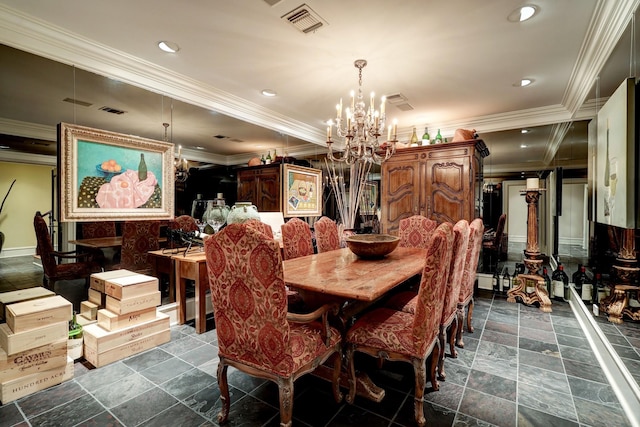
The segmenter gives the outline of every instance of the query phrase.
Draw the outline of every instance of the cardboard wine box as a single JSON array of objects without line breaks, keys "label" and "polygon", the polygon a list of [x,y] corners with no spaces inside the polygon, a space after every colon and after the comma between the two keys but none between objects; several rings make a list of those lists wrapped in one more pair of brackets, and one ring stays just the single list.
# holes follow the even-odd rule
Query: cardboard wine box
[{"label": "cardboard wine box", "polygon": [[5,352],[9,355],[13,355],[20,352],[55,342],[61,339],[68,339],[69,331],[69,325],[68,321],[64,321],[47,325],[40,328],[18,333],[14,333],[7,324],[0,324],[0,345]]},{"label": "cardboard wine box", "polygon": [[105,309],[99,310],[97,316],[97,323],[104,329],[108,331],[114,331],[139,324],[156,318],[156,307],[152,307],[122,315],[117,314]]},{"label": "cardboard wine box", "polygon": [[171,337],[170,328],[162,331],[134,340],[100,353],[97,350],[85,345],[84,350],[84,357],[89,363],[96,367],[101,367],[111,363],[155,347],[170,341]]},{"label": "cardboard wine box", "polygon": [[72,303],[61,296],[56,295],[48,297],[25,301],[8,305],[6,311],[7,316],[6,321],[8,325],[14,333],[18,333],[40,328],[47,325],[64,321],[68,321],[72,319]]},{"label": "cardboard wine box", "polygon": [[36,286],[36,287],[0,293],[0,318],[6,319],[5,309],[6,305],[29,300],[46,297],[53,296],[55,295],[55,293],[41,286]]},{"label": "cardboard wine box", "polygon": [[0,349],[0,382],[5,382],[22,376],[55,368],[66,365],[67,359],[67,343],[68,339],[64,338],[55,342],[23,351],[9,356],[4,350]]},{"label": "cardboard wine box", "polygon": [[125,299],[120,300],[108,295],[106,298],[106,309],[114,313],[122,315],[142,310],[147,308],[156,307],[161,304],[161,291],[155,291],[150,293]]},{"label": "cardboard wine box", "polygon": [[66,364],[62,366],[23,376],[15,379],[0,383],[0,401],[5,404],[20,398],[59,384],[72,378],[74,374],[74,363],[71,358],[67,358]]},{"label": "cardboard wine box", "polygon": [[108,331],[96,324],[86,326],[83,330],[84,341],[85,347],[90,347],[96,350],[99,354],[119,346],[146,336],[152,335],[170,328],[169,316],[159,312],[154,319],[139,324],[115,331]]},{"label": "cardboard wine box", "polygon": [[90,276],[90,288],[97,291],[101,293],[105,293],[105,281],[111,279],[116,279],[114,278],[129,276],[137,274],[137,273],[124,269],[115,270],[103,272],[95,273]]},{"label": "cardboard wine box", "polygon": [[104,287],[106,294],[120,300],[134,297],[154,292],[159,290],[158,279],[154,277],[141,274],[135,274],[127,276],[105,280]]}]

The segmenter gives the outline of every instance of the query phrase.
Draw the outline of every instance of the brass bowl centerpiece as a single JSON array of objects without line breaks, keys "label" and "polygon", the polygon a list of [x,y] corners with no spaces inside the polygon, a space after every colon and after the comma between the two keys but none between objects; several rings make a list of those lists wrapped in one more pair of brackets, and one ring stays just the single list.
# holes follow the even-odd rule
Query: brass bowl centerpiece
[{"label": "brass bowl centerpiece", "polygon": [[348,248],[359,257],[369,259],[382,258],[395,250],[399,242],[399,237],[385,234],[356,234],[345,239]]}]

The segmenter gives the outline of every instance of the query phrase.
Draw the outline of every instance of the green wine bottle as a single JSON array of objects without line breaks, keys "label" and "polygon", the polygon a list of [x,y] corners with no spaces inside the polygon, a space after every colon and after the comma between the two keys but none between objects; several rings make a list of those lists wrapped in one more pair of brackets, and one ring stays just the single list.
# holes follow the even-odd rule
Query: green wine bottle
[{"label": "green wine bottle", "polygon": [[140,181],[143,181],[147,179],[147,168],[143,152],[139,155],[141,156],[139,165],[138,170],[138,177]]},{"label": "green wine bottle", "polygon": [[440,132],[440,130],[439,128],[436,136],[435,139],[435,144],[441,144],[443,141],[443,139]]},{"label": "green wine bottle", "polygon": [[426,127],[425,126],[425,131],[422,137],[422,146],[425,146],[430,144],[430,136],[428,132],[428,128]]},{"label": "green wine bottle", "polygon": [[416,128],[414,127],[410,142],[410,146],[413,147],[419,146],[418,145],[418,136],[417,138]]}]

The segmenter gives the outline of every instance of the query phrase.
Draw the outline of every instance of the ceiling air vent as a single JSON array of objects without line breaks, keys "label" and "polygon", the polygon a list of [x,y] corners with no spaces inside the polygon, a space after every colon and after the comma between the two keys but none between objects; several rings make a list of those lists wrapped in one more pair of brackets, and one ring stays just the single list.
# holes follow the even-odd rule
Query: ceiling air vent
[{"label": "ceiling air vent", "polygon": [[212,137],[219,139],[226,139],[230,138],[227,136],[223,136],[225,135],[217,134],[219,135],[215,135]]},{"label": "ceiling air vent", "polygon": [[324,20],[307,5],[303,4],[292,11],[282,16],[281,18],[285,19],[301,32],[307,34],[316,31],[324,25],[328,25],[326,21]]},{"label": "ceiling air vent", "polygon": [[386,95],[386,101],[392,104],[406,103],[408,99],[407,98],[407,97],[402,94],[398,93],[394,94]]},{"label": "ceiling air vent", "polygon": [[126,113],[126,111],[121,110],[113,108],[106,106],[102,106],[104,107],[99,108],[99,110],[114,114],[120,115]]},{"label": "ceiling air vent", "polygon": [[88,107],[94,104],[88,102],[79,100],[78,99],[68,98],[68,97],[62,100],[65,102],[71,103],[73,104],[82,106],[87,107]]},{"label": "ceiling air vent", "polygon": [[403,103],[395,104],[396,108],[397,108],[402,111],[409,111],[414,109],[414,107],[410,105],[411,104],[404,102],[406,103]]}]

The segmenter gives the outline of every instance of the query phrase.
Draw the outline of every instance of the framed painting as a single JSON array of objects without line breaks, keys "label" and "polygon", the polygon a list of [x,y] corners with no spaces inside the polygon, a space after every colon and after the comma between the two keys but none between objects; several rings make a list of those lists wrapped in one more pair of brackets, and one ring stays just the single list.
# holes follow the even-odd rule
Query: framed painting
[{"label": "framed painting", "polygon": [[635,121],[636,117],[635,78],[629,78],[624,80],[599,111],[597,115],[597,139],[595,165],[595,194],[596,222],[623,228],[636,228],[636,208],[634,191],[636,180]]},{"label": "framed painting", "polygon": [[283,168],[283,217],[290,217],[317,216],[322,216],[322,170],[304,167],[284,163]]},{"label": "framed painting", "polygon": [[378,181],[368,181],[363,183],[363,187],[360,199],[359,209],[360,215],[375,215],[377,210],[378,204]]},{"label": "framed painting", "polygon": [[73,221],[129,220],[165,220],[173,218],[174,206],[173,144],[149,139],[81,126],[61,122],[58,126],[58,179],[61,212],[60,220],[64,222]]}]

